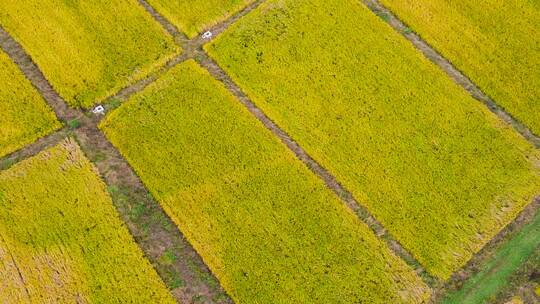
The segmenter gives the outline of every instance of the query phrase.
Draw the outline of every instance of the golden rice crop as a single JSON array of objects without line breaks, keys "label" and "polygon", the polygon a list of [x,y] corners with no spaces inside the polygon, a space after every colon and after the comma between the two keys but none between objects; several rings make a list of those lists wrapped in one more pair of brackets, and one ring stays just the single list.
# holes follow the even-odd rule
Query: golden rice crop
[{"label": "golden rice crop", "polygon": [[134,0],[99,0],[87,1],[39,0],[0,0],[0,24],[22,45],[39,67],[55,89],[71,106],[88,107],[104,99],[120,89],[145,76],[163,64],[178,51],[172,39],[158,23]]},{"label": "golden rice crop", "polygon": [[234,25],[205,48],[266,114],[296,140],[315,159],[334,174],[433,275],[445,279],[461,266],[517,214],[540,190],[540,158],[534,148],[453,82],[400,35],[357,0],[296,1],[292,0],[269,0]]},{"label": "golden rice crop", "polygon": [[426,40],[468,76],[499,104],[519,120],[528,125],[533,132],[540,136],[540,73],[538,68],[540,64],[540,2],[528,0],[492,0],[482,1],[460,0],[452,1],[438,0],[426,1],[404,0],[382,0],[382,2],[391,9]]},{"label": "golden rice crop", "polygon": [[67,140],[57,146],[44,151],[34,157],[23,161],[0,173],[0,303],[175,303],[165,286],[137,246],[119,217],[106,190],[104,183],[97,177],[95,170],[73,141]]},{"label": "golden rice crop", "polygon": [[190,38],[194,37],[206,28],[210,27],[232,15],[254,1],[255,0],[207,0],[203,1],[193,0],[178,0],[174,1],[160,0],[147,0],[156,10],[170,21],[182,31]]},{"label": "golden rice crop", "polygon": [[16,66],[4,52],[0,49],[0,157],[12,152],[61,127],[54,114],[36,90]]},{"label": "golden rice crop", "polygon": [[157,81],[129,100],[105,119],[101,126],[107,136],[132,165],[147,187],[186,236],[235,301],[239,303],[352,303],[358,301],[368,301],[372,303],[418,303],[427,300],[430,292],[417,275],[386,247],[324,184],[266,129],[221,85],[193,61],[189,61],[174,68]]}]

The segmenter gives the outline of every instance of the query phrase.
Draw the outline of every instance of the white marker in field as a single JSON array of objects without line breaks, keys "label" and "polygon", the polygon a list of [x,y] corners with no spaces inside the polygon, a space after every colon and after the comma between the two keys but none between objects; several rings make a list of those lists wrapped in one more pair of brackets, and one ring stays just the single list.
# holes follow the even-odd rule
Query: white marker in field
[{"label": "white marker in field", "polygon": [[206,32],[202,34],[202,38],[205,39],[209,39],[213,36],[212,32],[208,31],[206,31]]},{"label": "white marker in field", "polygon": [[101,105],[99,105],[95,107],[92,111],[94,114],[98,114],[103,115],[105,112],[105,108]]}]

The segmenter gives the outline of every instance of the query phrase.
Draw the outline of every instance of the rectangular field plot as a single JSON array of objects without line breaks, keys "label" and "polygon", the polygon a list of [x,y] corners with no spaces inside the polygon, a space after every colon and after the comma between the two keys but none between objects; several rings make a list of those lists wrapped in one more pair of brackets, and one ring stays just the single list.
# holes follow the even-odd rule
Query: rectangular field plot
[{"label": "rectangular field plot", "polygon": [[37,64],[51,84],[71,106],[88,107],[104,99],[118,90],[143,77],[163,64],[178,51],[171,38],[135,0],[109,0],[81,1],[43,0],[39,1],[29,0],[8,0],[0,2],[0,23],[23,47]]},{"label": "rectangular field plot", "polygon": [[190,38],[194,37],[206,28],[212,26],[239,11],[256,0],[208,0],[204,1],[194,0],[178,0],[174,1],[164,0],[147,0],[158,12],[170,21]]},{"label": "rectangular field plot", "polygon": [[535,150],[422,56],[412,45],[356,0],[302,1],[270,0],[243,18],[205,48],[264,112],[298,142],[314,158],[336,176],[431,273],[441,278],[448,278],[452,272],[461,266],[522,209],[540,189],[540,159]]},{"label": "rectangular field plot", "polygon": [[33,142],[39,138],[48,134],[61,126],[54,114],[36,90],[16,66],[4,52],[0,49],[0,157],[4,156],[24,146]]},{"label": "rectangular field plot", "polygon": [[504,1],[492,0],[482,1],[460,0],[454,1],[438,0],[426,1],[404,0],[381,0],[385,5],[392,10],[417,33],[440,52],[499,104],[538,135],[540,135],[540,45],[540,1],[514,0]]},{"label": "rectangular field plot", "polygon": [[413,271],[398,258],[313,174],[214,79],[192,60],[176,67],[107,117],[101,126],[109,138],[133,166],[146,185],[199,253],[233,299],[239,303],[351,303],[368,298],[371,303],[416,303],[424,301],[429,296],[427,288]]},{"label": "rectangular field plot", "polygon": [[0,173],[0,303],[176,303],[119,218],[103,183],[97,176],[95,170],[74,142],[67,140]]}]

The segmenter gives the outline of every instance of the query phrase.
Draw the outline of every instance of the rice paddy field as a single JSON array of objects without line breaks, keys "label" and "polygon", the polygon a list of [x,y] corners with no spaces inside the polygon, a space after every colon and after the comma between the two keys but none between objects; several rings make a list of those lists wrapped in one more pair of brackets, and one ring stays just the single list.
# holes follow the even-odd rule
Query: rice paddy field
[{"label": "rice paddy field", "polygon": [[0,302],[5,303],[175,303],[155,271],[135,243],[113,206],[104,184],[96,175],[95,170],[73,140],[67,140],[56,146],[46,150],[34,157],[27,159],[0,173]]},{"label": "rice paddy field", "polygon": [[[287,0],[95,0],[0,0],[0,303],[180,303],[184,304],[283,303],[540,303],[539,281],[540,131],[540,39],[540,7],[535,1]],[[470,93],[470,84],[455,79],[456,68],[484,93]],[[436,50],[444,59],[429,59]],[[496,106],[478,96],[488,95]]]},{"label": "rice paddy field", "polygon": [[468,0],[449,1],[441,0],[425,1],[403,0],[380,0],[415,31],[424,38],[483,89],[489,95],[518,119],[526,124],[535,134],[540,134],[540,74],[537,67],[540,63],[540,1],[516,0],[504,1],[490,0],[481,2]]},{"label": "rice paddy field", "polygon": [[54,114],[39,94],[16,66],[2,50],[0,50],[0,141],[0,157],[12,152],[59,128],[61,125],[56,118]]},{"label": "rice paddy field", "polygon": [[162,65],[180,50],[167,34],[135,0],[82,1],[46,0],[41,1],[25,0],[6,0],[0,2],[0,25],[18,41],[41,69],[47,79],[58,92],[73,107],[89,107],[105,99],[120,89],[145,76]]},{"label": "rice paddy field", "polygon": [[298,160],[232,97],[229,92],[193,61],[188,61],[172,70],[110,115],[101,127],[135,169],[150,190],[207,263],[233,299],[240,303],[305,303],[312,302],[331,303],[352,302],[369,297],[373,303],[419,303],[428,297],[427,289],[417,275],[387,249],[384,244],[363,224]]},{"label": "rice paddy field", "polygon": [[204,1],[190,0],[178,0],[174,1],[160,0],[147,0],[158,12],[169,20],[185,34],[190,38],[193,38],[199,34],[205,29],[210,27],[232,15],[256,0],[208,0]]},{"label": "rice paddy field", "polygon": [[353,193],[431,273],[446,280],[504,226],[540,191],[539,153],[452,82],[408,43],[358,1],[294,1],[280,0],[266,2],[206,47],[209,53],[246,92],[253,101],[319,162],[337,176]]}]

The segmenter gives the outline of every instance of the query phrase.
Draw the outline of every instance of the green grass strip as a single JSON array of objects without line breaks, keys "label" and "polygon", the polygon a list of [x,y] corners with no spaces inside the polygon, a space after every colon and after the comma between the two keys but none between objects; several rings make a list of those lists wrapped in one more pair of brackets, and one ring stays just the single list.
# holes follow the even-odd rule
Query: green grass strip
[{"label": "green grass strip", "polygon": [[495,299],[498,293],[508,284],[508,280],[511,276],[527,259],[532,253],[540,247],[540,212],[537,213],[532,222],[525,226],[498,248],[488,262],[482,266],[479,272],[467,280],[467,281],[459,290],[449,294],[442,302],[446,304],[470,304],[487,303]]}]

